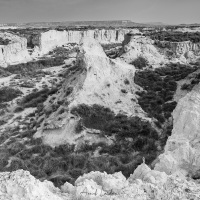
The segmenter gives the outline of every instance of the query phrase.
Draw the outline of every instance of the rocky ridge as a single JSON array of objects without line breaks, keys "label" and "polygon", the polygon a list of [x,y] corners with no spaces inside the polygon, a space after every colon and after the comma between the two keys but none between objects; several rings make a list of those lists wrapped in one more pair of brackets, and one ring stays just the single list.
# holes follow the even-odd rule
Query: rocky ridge
[{"label": "rocky ridge", "polygon": [[47,102],[45,107],[46,111],[53,104],[57,104],[58,101],[63,101],[67,98],[68,111],[60,115],[60,108],[46,119],[44,121],[42,125],[36,134],[36,137],[43,137],[45,142],[51,145],[56,145],[67,142],[71,142],[75,139],[74,130],[79,119],[71,114],[70,113],[71,109],[81,104],[91,105],[95,104],[110,108],[116,113],[124,113],[129,116],[137,114],[145,115],[141,108],[137,105],[137,101],[134,94],[140,88],[133,81],[135,70],[134,66],[128,64],[118,59],[111,59],[107,57],[99,43],[93,39],[84,37],[80,44],[81,48],[77,58],[77,62],[74,68],[74,72],[71,68],[68,71],[68,75],[65,76],[65,81],[62,88],[57,96],[53,97],[55,100],[50,103]]}]

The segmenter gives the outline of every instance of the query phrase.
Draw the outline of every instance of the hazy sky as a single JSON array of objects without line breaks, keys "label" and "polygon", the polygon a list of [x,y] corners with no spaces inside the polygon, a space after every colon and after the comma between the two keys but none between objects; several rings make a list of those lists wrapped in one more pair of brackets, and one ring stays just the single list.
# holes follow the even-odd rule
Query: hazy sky
[{"label": "hazy sky", "polygon": [[50,21],[75,21],[84,20],[88,21],[103,20],[116,20],[120,19],[125,20],[131,20],[135,22],[153,22],[178,23],[200,23],[200,0],[0,0],[0,23],[13,22],[27,22]]}]

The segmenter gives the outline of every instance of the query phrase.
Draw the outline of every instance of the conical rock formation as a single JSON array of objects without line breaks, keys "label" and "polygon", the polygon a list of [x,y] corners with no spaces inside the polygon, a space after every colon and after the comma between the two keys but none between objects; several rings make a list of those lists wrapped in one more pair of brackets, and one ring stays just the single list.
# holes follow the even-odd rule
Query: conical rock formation
[{"label": "conical rock formation", "polygon": [[77,63],[75,69],[69,70],[65,78],[65,81],[62,88],[59,92],[59,94],[50,104],[46,101],[46,109],[53,104],[57,104],[58,101],[65,101],[68,111],[60,115],[60,108],[48,117],[36,135],[36,137],[43,137],[46,142],[54,146],[62,143],[71,142],[74,140],[74,130],[79,119],[71,114],[70,113],[71,109],[81,104],[92,105],[97,104],[109,108],[116,113],[123,113],[129,116],[144,113],[138,104],[135,96],[138,86],[134,84],[134,78],[135,70],[134,66],[128,64],[118,59],[114,60],[107,57],[101,46],[96,40],[89,38],[83,38],[80,44],[81,46],[80,51],[77,57]]}]

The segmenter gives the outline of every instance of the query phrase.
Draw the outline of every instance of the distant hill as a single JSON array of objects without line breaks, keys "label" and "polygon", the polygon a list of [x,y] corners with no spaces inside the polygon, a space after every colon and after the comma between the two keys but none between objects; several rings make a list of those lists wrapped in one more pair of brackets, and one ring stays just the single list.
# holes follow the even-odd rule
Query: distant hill
[{"label": "distant hill", "polygon": [[140,27],[159,26],[163,26],[165,25],[160,22],[150,23],[139,23],[133,22],[129,20],[112,20],[108,21],[75,21],[57,22],[39,22],[23,23],[19,24],[15,23],[9,24],[4,24],[4,26],[13,26],[25,28],[29,27],[34,28],[43,28],[54,27],[64,27],[62,26],[69,27],[81,27],[85,26],[98,27]]},{"label": "distant hill", "polygon": [[146,24],[156,26],[163,26],[170,25],[162,22],[146,22],[143,24]]}]

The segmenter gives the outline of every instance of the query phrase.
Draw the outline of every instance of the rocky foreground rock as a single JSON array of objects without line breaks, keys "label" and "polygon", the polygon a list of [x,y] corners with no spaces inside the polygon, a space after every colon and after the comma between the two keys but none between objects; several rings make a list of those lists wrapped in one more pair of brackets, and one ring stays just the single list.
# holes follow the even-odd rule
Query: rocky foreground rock
[{"label": "rocky foreground rock", "polygon": [[77,179],[74,186],[67,182],[60,189],[53,186],[52,182],[46,181],[42,182],[34,178],[29,172],[21,170],[9,172],[0,173],[0,199],[5,200],[70,200],[81,199],[86,200],[90,199],[99,200],[138,200],[183,200],[190,199],[196,200],[200,199],[200,185],[182,178],[175,174],[169,176],[162,172],[152,170],[143,162],[127,180],[120,172],[111,175],[111,174],[96,172],[90,172],[89,174],[85,174]]}]

